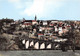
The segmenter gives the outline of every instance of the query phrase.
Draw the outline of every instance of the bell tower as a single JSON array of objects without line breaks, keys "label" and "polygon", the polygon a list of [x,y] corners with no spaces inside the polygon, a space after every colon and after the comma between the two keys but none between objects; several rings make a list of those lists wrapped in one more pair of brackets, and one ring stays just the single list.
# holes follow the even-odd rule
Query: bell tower
[{"label": "bell tower", "polygon": [[37,16],[35,14],[35,22],[37,20]]}]

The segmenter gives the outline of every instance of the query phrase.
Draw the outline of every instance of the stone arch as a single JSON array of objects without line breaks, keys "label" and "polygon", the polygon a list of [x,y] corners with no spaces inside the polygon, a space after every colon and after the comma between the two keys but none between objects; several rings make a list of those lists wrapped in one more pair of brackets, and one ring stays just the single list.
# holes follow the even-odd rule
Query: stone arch
[{"label": "stone arch", "polygon": [[43,43],[40,45],[40,49],[45,49],[45,43]]},{"label": "stone arch", "polygon": [[32,40],[30,43],[30,46],[33,46],[34,44],[34,42]]},{"label": "stone arch", "polygon": [[35,49],[39,49],[39,42],[36,42],[34,46]]},{"label": "stone arch", "polygon": [[48,44],[46,48],[49,49],[51,49],[51,44]]},{"label": "stone arch", "polygon": [[29,45],[29,40],[27,40],[25,44],[26,49],[28,49]]},{"label": "stone arch", "polygon": [[22,44],[25,44],[26,41],[24,40],[26,39],[22,40]]}]

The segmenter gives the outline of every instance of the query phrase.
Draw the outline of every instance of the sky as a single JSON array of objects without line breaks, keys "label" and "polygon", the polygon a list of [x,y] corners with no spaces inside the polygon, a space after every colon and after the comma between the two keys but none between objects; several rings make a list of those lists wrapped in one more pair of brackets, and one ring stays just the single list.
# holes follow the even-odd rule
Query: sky
[{"label": "sky", "polygon": [[36,15],[38,20],[80,20],[80,0],[0,0],[0,19],[4,18],[8,18],[12,19],[17,20],[25,18],[27,20],[34,20],[35,15]]}]

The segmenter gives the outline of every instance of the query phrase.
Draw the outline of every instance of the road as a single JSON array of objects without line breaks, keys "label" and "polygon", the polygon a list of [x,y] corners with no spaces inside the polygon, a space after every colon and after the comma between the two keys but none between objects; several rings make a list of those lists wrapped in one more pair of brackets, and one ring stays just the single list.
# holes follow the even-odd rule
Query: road
[{"label": "road", "polygon": [[31,51],[28,50],[26,51],[0,51],[0,56],[80,56],[80,51],[76,50],[74,53],[72,50],[68,50],[67,52],[63,52],[60,50],[29,50]]}]

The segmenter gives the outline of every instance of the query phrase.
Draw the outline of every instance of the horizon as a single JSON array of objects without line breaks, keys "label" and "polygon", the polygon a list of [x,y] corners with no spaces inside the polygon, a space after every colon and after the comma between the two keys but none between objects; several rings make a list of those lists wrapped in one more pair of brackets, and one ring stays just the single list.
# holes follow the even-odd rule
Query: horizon
[{"label": "horizon", "polygon": [[[50,21],[52,20],[53,21],[80,21],[80,20],[63,20],[51,19],[43,20],[45,19],[39,19],[37,20],[47,21],[51,20]],[[15,21],[19,20],[23,20],[23,17],[22,19],[16,19],[18,20],[12,19]],[[13,18],[9,18],[5,17],[7,18],[2,18],[3,19],[11,19]],[[34,19],[26,19],[24,18],[26,20],[36,20]],[[1,20],[1,17],[0,19]]]}]

